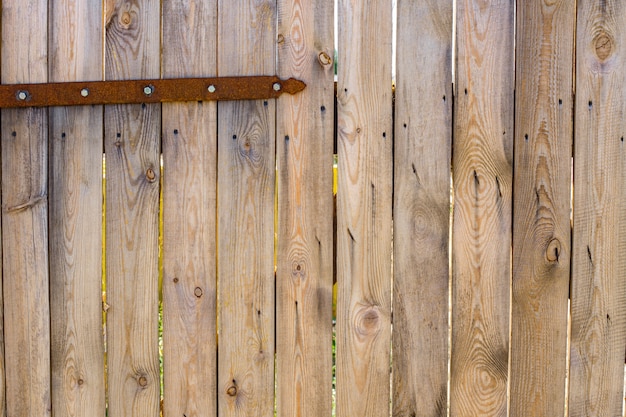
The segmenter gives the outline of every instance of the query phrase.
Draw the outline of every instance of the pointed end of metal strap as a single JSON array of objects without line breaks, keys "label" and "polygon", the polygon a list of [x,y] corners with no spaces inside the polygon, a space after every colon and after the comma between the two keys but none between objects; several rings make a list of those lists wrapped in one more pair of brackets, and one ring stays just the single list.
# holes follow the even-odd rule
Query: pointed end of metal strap
[{"label": "pointed end of metal strap", "polygon": [[293,95],[305,89],[306,85],[303,81],[292,78],[290,78],[282,82],[282,91]]}]

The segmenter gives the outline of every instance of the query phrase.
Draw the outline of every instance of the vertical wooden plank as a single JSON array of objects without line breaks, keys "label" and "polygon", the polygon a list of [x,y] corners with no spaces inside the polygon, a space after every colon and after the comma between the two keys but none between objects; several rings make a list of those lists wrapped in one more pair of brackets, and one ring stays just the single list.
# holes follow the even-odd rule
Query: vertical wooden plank
[{"label": "vertical wooden plank", "polygon": [[[164,416],[215,416],[217,411],[216,402],[216,202],[217,127],[215,102],[163,104],[163,158],[164,162],[163,195],[163,339],[164,365]],[[163,0],[163,77],[185,77],[216,76],[216,36],[217,2],[213,0]]]},{"label": "vertical wooden plank", "polygon": [[278,74],[284,78],[295,77],[308,83],[306,90],[294,96],[284,96],[277,102],[278,216],[277,312],[277,414],[283,416],[331,416],[332,372],[332,296],[333,274],[333,142],[334,117],[333,2],[325,0],[279,0],[278,5]]},{"label": "vertical wooden plank", "polygon": [[[52,414],[59,417],[102,416],[105,408],[104,363],[102,324],[102,143],[103,106],[86,106],[69,108],[49,108],[49,119],[51,140],[50,153],[50,262]],[[50,56],[49,79],[55,82],[87,80],[99,80],[103,79],[102,54],[103,38],[102,1],[87,2],[57,1],[50,4]]]},{"label": "vertical wooden plank", "polygon": [[390,0],[363,2],[339,0],[338,93],[337,101],[338,111],[337,277],[338,285],[337,320],[337,416],[388,416],[390,409],[391,281],[392,153],[392,100],[391,69],[392,5]]},{"label": "vertical wooden plank", "polygon": [[454,192],[453,244],[451,393],[450,404],[452,416],[505,416],[507,412],[507,389],[509,346],[509,309],[512,187],[513,108],[514,102],[514,0],[496,0],[488,4],[475,0],[462,0],[457,2],[457,52],[453,170]]},{"label": "vertical wooden plank", "polygon": [[[275,101],[255,101],[221,102],[218,106],[218,301],[219,305],[218,416],[248,416],[269,417],[274,415],[274,298],[274,222],[275,168]],[[220,0],[218,7],[218,72],[220,76],[234,76],[275,73],[275,40],[276,0]]]},{"label": "vertical wooden plank", "polygon": [[[2,142],[2,196],[4,304],[7,415],[37,417],[50,415],[50,354],[48,246],[47,160],[48,150],[47,136],[48,132],[47,111],[43,109],[24,109],[20,110],[2,110],[1,130]],[[44,0],[4,0],[2,4],[2,60],[1,77],[3,83],[47,82],[47,30],[48,2]]]},{"label": "vertical wooden plank", "polygon": [[626,8],[623,2],[578,0],[577,32],[575,148],[574,165],[574,213],[572,279],[572,325],[569,415],[573,417],[586,416],[622,416],[624,361],[626,339],[626,261],[623,255],[626,251],[626,162],[624,138],[626,134],[626,98],[624,86],[626,81]]},{"label": "vertical wooden plank", "polygon": [[575,9],[570,1],[557,1],[534,0],[518,3],[517,13],[516,70],[516,110],[513,247],[510,416],[560,416],[564,415],[570,263],[570,210],[571,156],[573,117],[572,74]]},{"label": "vertical wooden plank", "polygon": [[[158,299],[158,223],[160,160],[160,104],[146,105],[109,105],[105,109],[106,198],[106,245],[107,301],[110,307],[107,314],[108,415],[121,417],[140,416],[159,416]],[[116,0],[110,5],[114,8],[108,15],[106,38],[106,79],[155,78],[160,77],[160,8],[158,3],[145,0],[122,1]]]},{"label": "vertical wooden plank", "polygon": [[393,412],[393,416],[447,416],[448,336],[450,185],[452,118],[452,27],[453,1],[400,1],[398,3],[398,15],[394,155],[394,241]]}]

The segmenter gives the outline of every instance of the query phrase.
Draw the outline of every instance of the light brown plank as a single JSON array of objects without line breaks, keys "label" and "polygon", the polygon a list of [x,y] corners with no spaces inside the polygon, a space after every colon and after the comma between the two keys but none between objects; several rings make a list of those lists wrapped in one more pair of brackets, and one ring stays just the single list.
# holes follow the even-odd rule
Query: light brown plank
[{"label": "light brown plank", "polygon": [[307,83],[307,89],[294,96],[283,96],[277,102],[278,214],[277,312],[277,414],[283,416],[317,417],[331,415],[332,372],[332,296],[333,274],[333,133],[334,124],[333,2],[325,0],[279,0],[278,5],[278,74],[283,77],[295,77]]},{"label": "light brown plank", "polygon": [[393,391],[393,416],[446,416],[447,410],[448,351],[449,245],[450,210],[450,176],[452,121],[452,27],[453,1],[402,1],[398,1],[398,24],[394,154],[394,220]]},{"label": "light brown plank", "polygon": [[453,168],[454,192],[453,245],[451,390],[450,397],[451,416],[505,416],[507,412],[507,389],[509,346],[509,308],[510,274],[514,73],[513,61],[514,5],[513,0],[496,0],[487,5],[482,1],[462,0],[457,2],[457,44]]},{"label": "light brown plank", "polygon": [[[163,196],[163,338],[164,372],[164,416],[215,416],[217,411],[216,402],[216,221],[216,185],[217,143],[216,102],[163,104],[163,157],[164,163]],[[163,78],[216,76],[216,34],[217,2],[213,0],[164,0],[163,5]]]},{"label": "light brown plank", "polygon": [[[107,302],[110,307],[107,314],[108,413],[112,416],[124,417],[139,416],[159,416],[158,295],[158,225],[160,160],[160,105],[146,105],[118,105],[105,107],[106,195],[106,268]],[[110,5],[115,9],[107,13],[108,17],[105,47],[106,79],[147,78],[158,78],[160,74],[160,8],[158,3],[145,0],[123,1],[117,0]]]},{"label": "light brown plank", "polygon": [[[275,318],[274,267],[275,127],[275,101],[242,101],[218,103],[218,276],[219,330],[218,379],[218,416],[274,416],[274,322]],[[275,0],[220,0],[218,6],[218,75],[223,76],[271,74],[275,72],[275,27],[276,17]]]},{"label": "light brown plank", "polygon": [[564,415],[570,263],[570,210],[571,156],[573,117],[572,73],[575,9],[570,1],[531,0],[519,4],[517,10],[516,105],[513,252],[510,416],[560,416]]},{"label": "light brown plank", "polygon": [[337,416],[387,416],[390,409],[391,278],[392,156],[392,102],[391,69],[392,5],[390,0],[381,0],[367,3],[339,0],[338,105],[337,279],[338,283],[337,317]]},{"label": "light brown plank", "polygon": [[[87,106],[78,108],[49,108],[49,119],[51,139],[50,174],[50,263],[52,410],[54,416],[88,417],[102,415],[105,409],[104,356],[102,325],[102,186],[103,110],[101,106]],[[101,0],[78,3],[68,1],[56,1],[51,3],[49,27],[50,37],[50,56],[49,79],[54,82],[89,80],[103,79],[102,54],[103,29]]]},{"label": "light brown plank", "polygon": [[[1,120],[2,152],[2,197],[4,317],[7,415],[14,417],[41,417],[50,415],[50,342],[49,309],[47,169],[48,145],[48,129],[47,112],[43,109],[25,109],[21,110],[2,110]],[[48,2],[44,0],[2,0],[2,60],[1,77],[3,83],[47,82],[47,30]]]},{"label": "light brown plank", "polygon": [[575,149],[574,162],[574,211],[573,230],[571,363],[569,413],[570,417],[622,415],[624,363],[626,339],[626,259],[626,161],[624,138],[626,133],[626,6],[620,1],[597,1],[578,0],[576,75]]}]

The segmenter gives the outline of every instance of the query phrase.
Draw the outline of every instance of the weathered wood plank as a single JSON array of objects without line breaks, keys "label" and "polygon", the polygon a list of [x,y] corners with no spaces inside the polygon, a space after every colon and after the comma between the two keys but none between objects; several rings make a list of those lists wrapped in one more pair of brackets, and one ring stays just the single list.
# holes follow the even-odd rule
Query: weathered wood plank
[{"label": "weathered wood plank", "polygon": [[[216,223],[217,145],[216,102],[210,102],[167,104],[163,104],[163,159],[164,163],[163,194],[163,340],[164,366],[164,416],[216,416],[216,384]],[[216,36],[217,2],[213,0],[163,0],[163,78],[216,76]]]},{"label": "weathered wood plank", "polygon": [[392,100],[391,69],[392,5],[390,0],[363,2],[339,0],[338,108],[337,280],[338,284],[337,319],[337,416],[387,416],[390,409],[391,284],[392,150]]},{"label": "weathered wood plank", "polygon": [[572,73],[575,9],[570,1],[557,1],[534,0],[519,3],[517,10],[516,105],[513,252],[510,416],[559,416],[564,414],[570,265],[570,207],[571,159],[573,119],[573,84]]},{"label": "weathered wood plank", "polygon": [[[119,417],[142,416],[159,416],[158,301],[158,223],[160,160],[160,105],[118,105],[105,107],[106,195],[106,269],[107,301],[110,307],[107,314],[108,411],[110,415]],[[117,0],[109,5],[114,9],[107,13],[108,17],[105,46],[106,78],[112,79],[160,77],[160,8],[158,3],[145,0],[122,1]]]},{"label": "weathered wood plank", "polygon": [[[21,110],[2,110],[1,120],[2,152],[2,196],[4,317],[7,415],[14,417],[35,417],[50,416],[50,339],[49,306],[47,169],[48,147],[48,130],[47,111],[43,109],[25,109]],[[1,77],[3,83],[47,82],[47,28],[48,0],[2,0],[2,60]]]},{"label": "weathered wood plank", "polygon": [[334,122],[333,4],[326,0],[279,0],[278,5],[278,75],[286,77],[295,77],[307,83],[307,89],[295,96],[283,96],[277,103],[278,214],[277,291],[277,414],[287,416],[315,417],[331,415],[332,373],[332,296],[333,274],[333,136]]},{"label": "weathered wood plank", "polygon": [[457,1],[457,52],[453,166],[454,194],[453,244],[451,393],[450,404],[452,416],[505,416],[507,412],[507,389],[509,346],[509,315],[512,179],[513,120],[514,90],[514,0],[499,0],[488,3],[473,0]]},{"label": "weathered wood plank", "polygon": [[599,1],[579,0],[578,5],[577,33],[574,180],[574,211],[573,230],[571,363],[569,413],[570,417],[622,415],[624,364],[626,337],[626,260],[623,255],[626,251],[626,155],[624,140],[626,132],[626,7],[623,2],[611,0]]},{"label": "weathered wood plank", "polygon": [[[275,319],[274,264],[275,128],[275,101],[244,101],[218,103],[218,260],[219,344],[218,367],[218,416],[274,416],[274,323]],[[222,76],[271,74],[275,72],[275,39],[276,5],[274,0],[220,0],[218,6],[218,73]]]},{"label": "weathered wood plank", "polygon": [[393,391],[393,416],[447,416],[449,267],[450,183],[452,120],[452,27],[453,1],[402,1],[398,2],[398,14],[394,156],[394,220]]},{"label": "weathered wood plank", "polygon": [[[49,108],[50,145],[50,285],[52,392],[52,414],[59,417],[102,416],[105,409],[104,359],[102,324],[102,186],[103,106],[86,106],[71,108]],[[102,53],[103,33],[101,0],[78,3],[66,0],[51,2],[49,18],[50,46],[49,75],[50,81],[59,82],[103,79]]]}]

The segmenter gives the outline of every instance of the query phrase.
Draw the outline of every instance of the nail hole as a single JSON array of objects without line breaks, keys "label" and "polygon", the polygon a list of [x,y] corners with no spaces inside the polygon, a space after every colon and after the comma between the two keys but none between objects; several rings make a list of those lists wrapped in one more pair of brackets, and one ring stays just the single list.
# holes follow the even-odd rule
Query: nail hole
[{"label": "nail hole", "polygon": [[325,106],[322,105],[320,109],[323,113],[326,109]]},{"label": "nail hole", "polygon": [[233,135],[232,138],[234,140],[238,139],[237,138],[237,135]]},{"label": "nail hole", "polygon": [[174,129],[173,133],[175,134],[173,135],[178,135],[179,132],[178,129]]}]

